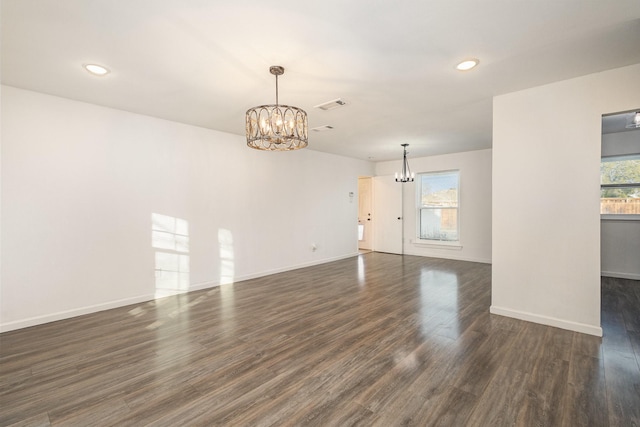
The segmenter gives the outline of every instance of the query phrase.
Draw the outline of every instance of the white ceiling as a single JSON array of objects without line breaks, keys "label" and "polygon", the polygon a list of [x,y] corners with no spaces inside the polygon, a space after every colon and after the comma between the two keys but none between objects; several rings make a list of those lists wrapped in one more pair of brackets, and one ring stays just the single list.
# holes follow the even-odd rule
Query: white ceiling
[{"label": "white ceiling", "polygon": [[[636,0],[393,0],[256,1],[252,0],[2,0],[2,83],[23,88],[227,132],[244,135],[244,111],[253,106],[275,102],[275,80],[268,70],[271,65],[283,65],[287,71],[279,80],[280,102],[307,110],[310,128],[330,124],[335,130],[309,134],[309,149],[376,161],[401,158],[401,143],[409,143],[412,157],[491,148],[492,96],[640,62],[640,1]],[[100,63],[112,69],[107,77],[94,77],[81,68],[82,63]],[[482,63],[472,71],[458,72],[454,64],[467,57],[478,57]],[[332,111],[320,111],[312,106],[341,97],[349,105]]]}]

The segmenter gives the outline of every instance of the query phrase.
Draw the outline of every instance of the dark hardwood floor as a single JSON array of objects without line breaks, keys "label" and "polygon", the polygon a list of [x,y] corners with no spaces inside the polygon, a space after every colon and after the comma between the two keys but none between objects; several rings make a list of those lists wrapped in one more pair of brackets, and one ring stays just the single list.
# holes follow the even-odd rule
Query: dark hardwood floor
[{"label": "dark hardwood floor", "polygon": [[1,334],[0,425],[34,426],[226,425],[377,426],[409,425],[432,426],[639,426],[640,420],[640,283],[616,279],[602,279],[604,338],[599,338],[490,314],[490,265],[420,257],[370,253],[358,257]]}]

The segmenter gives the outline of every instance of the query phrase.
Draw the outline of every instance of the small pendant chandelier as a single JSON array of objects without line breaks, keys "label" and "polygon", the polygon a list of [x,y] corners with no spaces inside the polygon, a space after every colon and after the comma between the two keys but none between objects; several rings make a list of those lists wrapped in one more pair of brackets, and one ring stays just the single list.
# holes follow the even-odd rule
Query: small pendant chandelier
[{"label": "small pendant chandelier", "polygon": [[639,111],[630,115],[630,117],[626,126],[624,127],[631,129],[635,129],[640,128],[640,111]]},{"label": "small pendant chandelier", "polygon": [[406,147],[410,145],[406,143],[400,145],[404,148],[403,163],[402,170],[400,174],[396,173],[395,176],[395,181],[404,183],[407,182],[414,182],[414,173],[411,172],[407,159],[407,154]]},{"label": "small pendant chandelier", "polygon": [[270,71],[276,78],[276,105],[262,105],[246,110],[246,131],[247,145],[252,148],[260,150],[277,151],[286,151],[304,148],[308,145],[307,114],[304,110],[293,106],[279,105],[278,100],[278,76],[284,74],[284,68],[280,66],[271,66]]}]

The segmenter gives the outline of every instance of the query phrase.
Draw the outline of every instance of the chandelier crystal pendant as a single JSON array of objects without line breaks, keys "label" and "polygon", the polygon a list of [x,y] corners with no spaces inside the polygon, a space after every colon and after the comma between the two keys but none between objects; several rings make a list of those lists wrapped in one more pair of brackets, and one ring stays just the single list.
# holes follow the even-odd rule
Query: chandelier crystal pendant
[{"label": "chandelier crystal pendant", "polygon": [[271,105],[263,105],[251,108],[246,113],[246,131],[247,145],[253,149],[272,151],[286,151],[304,148],[308,145],[308,134],[307,113],[300,108],[278,104],[278,76],[284,74],[284,68],[280,66],[271,66],[270,71],[276,78],[276,103]]},{"label": "chandelier crystal pendant", "polygon": [[395,181],[404,183],[407,182],[414,182],[414,173],[411,172],[407,159],[407,154],[406,147],[410,145],[406,143],[401,145],[404,149],[402,170],[400,174],[396,173],[395,176]]}]

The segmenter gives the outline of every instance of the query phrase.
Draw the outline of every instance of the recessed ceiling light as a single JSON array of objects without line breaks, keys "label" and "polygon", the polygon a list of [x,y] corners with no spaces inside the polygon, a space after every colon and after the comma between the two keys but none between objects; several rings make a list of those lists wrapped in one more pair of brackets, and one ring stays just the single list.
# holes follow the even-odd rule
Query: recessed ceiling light
[{"label": "recessed ceiling light", "polygon": [[83,67],[90,73],[97,76],[103,76],[109,73],[110,71],[105,67],[100,65],[94,64],[83,64]]},{"label": "recessed ceiling light", "polygon": [[478,59],[472,58],[473,59],[468,59],[463,61],[456,65],[456,69],[457,69],[461,71],[466,71],[471,69],[475,67],[479,64],[479,60]]}]

